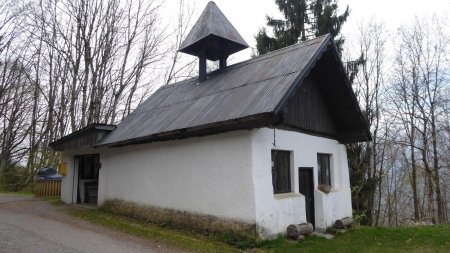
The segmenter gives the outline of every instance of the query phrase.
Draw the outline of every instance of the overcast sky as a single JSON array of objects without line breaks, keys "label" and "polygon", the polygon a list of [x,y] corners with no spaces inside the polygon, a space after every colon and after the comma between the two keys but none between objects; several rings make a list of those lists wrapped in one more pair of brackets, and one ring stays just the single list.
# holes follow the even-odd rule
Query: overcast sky
[{"label": "overcast sky", "polygon": [[[394,30],[401,25],[410,23],[414,16],[430,16],[434,14],[443,15],[447,16],[450,11],[450,0],[379,0],[339,0],[339,5],[342,10],[348,5],[351,11],[349,18],[345,24],[343,30],[343,34],[351,41],[359,23],[372,17],[383,21],[388,29]],[[274,0],[214,0],[218,6],[251,47],[255,47],[255,41],[254,36],[261,27],[265,26],[265,16],[281,17]],[[163,14],[165,16],[173,17],[177,8],[179,1],[171,0],[167,0],[164,5]],[[196,11],[194,21],[195,22],[209,1],[207,0],[185,0],[191,5],[195,5]],[[240,61],[249,58],[252,50],[248,49],[234,55],[233,58]]]}]

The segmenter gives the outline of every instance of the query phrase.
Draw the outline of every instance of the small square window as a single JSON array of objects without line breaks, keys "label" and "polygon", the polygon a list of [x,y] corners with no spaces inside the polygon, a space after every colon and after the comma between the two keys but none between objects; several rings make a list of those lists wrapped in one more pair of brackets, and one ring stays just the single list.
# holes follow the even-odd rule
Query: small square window
[{"label": "small square window", "polygon": [[331,188],[331,155],[329,154],[317,154],[318,168],[318,179],[319,189],[324,191],[328,193]]},{"label": "small square window", "polygon": [[274,194],[291,192],[291,188],[290,165],[290,151],[272,150],[271,157],[272,155],[272,179]]}]

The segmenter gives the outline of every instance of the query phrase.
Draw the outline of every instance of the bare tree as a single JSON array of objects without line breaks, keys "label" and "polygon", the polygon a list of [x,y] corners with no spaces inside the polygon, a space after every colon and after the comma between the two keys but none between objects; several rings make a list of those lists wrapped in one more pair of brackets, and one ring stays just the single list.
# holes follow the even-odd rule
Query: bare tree
[{"label": "bare tree", "polygon": [[[439,151],[438,140],[441,130],[437,127],[444,114],[443,99],[443,89],[446,82],[445,74],[449,66],[446,58],[447,52],[448,37],[441,28],[441,21],[434,17],[430,23],[424,20],[416,19],[412,27],[402,27],[399,31],[400,42],[395,63],[394,84],[392,91],[394,104],[397,109],[400,121],[405,127],[405,131],[408,141],[398,140],[399,144],[407,145],[410,152],[411,183],[414,201],[414,219],[429,218],[436,222],[445,222],[445,201],[441,189],[441,164],[442,158]],[[422,203],[427,203],[426,208],[418,206],[421,202],[417,190],[425,187],[426,193],[422,199]],[[417,180],[419,175],[425,176],[422,181]],[[419,173],[418,168],[423,168],[423,173]],[[416,157],[418,152],[420,158]]]},{"label": "bare tree", "polygon": [[192,20],[194,12],[194,6],[190,6],[183,0],[179,0],[179,6],[176,26],[173,31],[174,37],[174,42],[170,49],[170,64],[165,74],[165,84],[169,84],[177,81],[180,79],[185,79],[191,76],[196,73],[195,67],[197,66],[196,64],[197,58],[184,55],[185,54],[180,54],[178,50],[180,47],[191,27]]},{"label": "bare tree", "polygon": [[162,2],[153,1],[85,0],[33,0],[20,7],[7,1],[0,0],[1,17],[4,22],[0,28],[0,74],[0,121],[2,125],[0,132],[2,167],[19,162],[27,163],[31,180],[36,167],[57,164],[60,158],[58,153],[49,150],[48,144],[68,133],[79,129],[90,123],[115,123],[130,113],[143,97],[153,90],[152,86],[157,83],[159,67],[167,55],[168,48],[163,45],[168,35],[165,28],[161,24],[158,13]]},{"label": "bare tree", "polygon": [[380,132],[382,91],[384,86],[384,69],[386,34],[383,25],[371,18],[367,23],[361,24],[359,28],[358,42],[357,42],[359,49],[358,53],[362,59],[358,72],[353,80],[353,84],[357,94],[358,99],[366,120],[371,129],[373,141],[360,144],[354,144],[349,146],[350,153],[353,158],[350,162],[352,169],[353,197],[353,202],[358,206],[357,211],[366,215],[368,224],[377,225],[379,217],[380,202],[375,206],[375,201],[376,189],[381,187],[381,178],[383,174],[383,164],[384,146],[382,142],[383,136]]}]

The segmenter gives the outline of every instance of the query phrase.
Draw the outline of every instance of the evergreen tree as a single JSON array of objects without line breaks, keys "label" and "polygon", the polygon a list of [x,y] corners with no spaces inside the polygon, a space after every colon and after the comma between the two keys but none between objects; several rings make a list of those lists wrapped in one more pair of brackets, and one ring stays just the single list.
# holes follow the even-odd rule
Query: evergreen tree
[{"label": "evergreen tree", "polygon": [[335,40],[336,46],[339,52],[341,52],[343,43],[344,43],[344,38],[339,34],[341,30],[342,26],[345,22],[350,13],[348,5],[345,11],[341,15],[337,15],[338,6],[336,0],[316,0],[314,4],[312,4],[313,8],[313,16],[312,29],[315,33],[315,36],[320,36],[325,34],[330,33]]},{"label": "evergreen tree", "polygon": [[255,37],[257,42],[257,48],[258,54],[262,54],[288,46],[297,43],[299,40],[304,41],[312,36],[317,37],[329,33],[335,38],[339,37],[335,42],[340,52],[344,40],[339,34],[342,26],[349,14],[349,10],[348,6],[343,14],[337,15],[338,6],[336,0],[275,0],[278,7],[283,14],[285,20],[275,19],[267,16],[267,25],[272,28],[274,37],[270,37],[267,33],[265,28],[262,28]]}]

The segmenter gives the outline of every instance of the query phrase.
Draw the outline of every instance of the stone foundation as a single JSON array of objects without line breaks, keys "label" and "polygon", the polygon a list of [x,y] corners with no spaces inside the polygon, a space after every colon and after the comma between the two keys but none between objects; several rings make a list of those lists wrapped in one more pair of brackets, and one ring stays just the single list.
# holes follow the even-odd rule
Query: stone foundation
[{"label": "stone foundation", "polygon": [[101,207],[103,210],[153,224],[191,230],[206,235],[216,235],[222,237],[224,237],[231,242],[245,241],[256,242],[258,241],[258,237],[256,228],[256,224],[252,224],[218,217],[210,215],[205,215],[188,212],[161,208],[138,204],[137,203],[114,199],[115,200],[107,200]]}]

